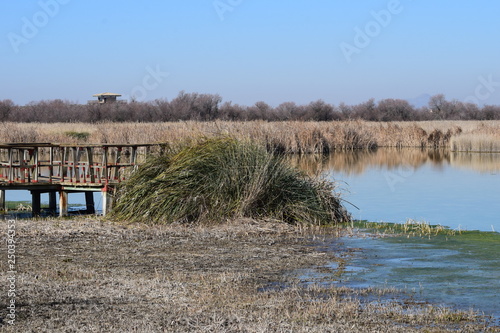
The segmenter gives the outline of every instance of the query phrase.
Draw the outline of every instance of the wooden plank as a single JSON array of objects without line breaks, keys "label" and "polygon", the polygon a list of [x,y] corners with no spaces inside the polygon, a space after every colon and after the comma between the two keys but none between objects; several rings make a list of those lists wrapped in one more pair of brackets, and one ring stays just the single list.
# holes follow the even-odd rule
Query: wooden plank
[{"label": "wooden plank", "polygon": [[90,178],[90,182],[95,184],[94,162],[93,164],[93,153],[92,148],[88,147],[84,148],[86,149],[88,164],[88,171]]}]

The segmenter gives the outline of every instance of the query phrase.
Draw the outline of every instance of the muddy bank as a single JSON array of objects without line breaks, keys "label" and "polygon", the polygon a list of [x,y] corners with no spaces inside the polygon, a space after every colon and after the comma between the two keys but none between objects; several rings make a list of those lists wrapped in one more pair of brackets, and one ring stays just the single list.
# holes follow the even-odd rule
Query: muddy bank
[{"label": "muddy bank", "polygon": [[[2,322],[1,332],[196,332],[201,331],[224,332],[272,332],[281,331],[306,332],[371,332],[456,331],[469,332],[486,331],[484,323],[471,312],[459,313],[436,307],[412,305],[397,302],[380,304],[374,296],[369,303],[361,301],[356,295],[376,292],[372,290],[356,290],[331,286],[326,287],[314,286],[305,287],[289,272],[302,268],[324,267],[326,263],[340,259],[326,247],[322,247],[323,241],[335,236],[335,230],[304,229],[270,221],[241,220],[214,227],[120,225],[93,219],[25,221],[19,220],[15,222],[16,260],[16,319],[14,325],[8,324],[6,315],[9,300],[6,283],[0,302]],[[7,250],[7,223],[4,223],[1,252],[5,254],[0,262],[1,279],[5,282],[8,275]],[[267,288],[272,285],[281,285],[287,288]]]}]

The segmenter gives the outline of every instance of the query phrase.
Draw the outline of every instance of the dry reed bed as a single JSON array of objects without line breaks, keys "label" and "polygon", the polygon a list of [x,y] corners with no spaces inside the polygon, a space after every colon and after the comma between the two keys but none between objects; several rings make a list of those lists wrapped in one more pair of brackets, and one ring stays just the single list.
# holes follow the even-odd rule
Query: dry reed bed
[{"label": "dry reed bed", "polygon": [[[97,220],[68,220],[17,221],[17,321],[14,327],[3,324],[0,329],[6,332],[283,332],[457,332],[495,332],[495,328],[471,311],[457,312],[440,307],[395,301],[368,301],[364,294],[373,299],[393,291],[355,290],[338,287],[302,286],[294,276],[286,273],[301,268],[320,267],[340,254],[318,247],[338,230],[331,230],[332,234],[318,227],[293,227],[286,224],[267,221],[242,220],[218,226],[171,226],[119,225]],[[0,302],[0,313],[4,316],[7,301],[4,296]],[[0,262],[0,277],[5,278],[6,260]],[[272,283],[289,287],[264,289]],[[5,238],[1,250],[5,253]]]},{"label": "dry reed bed", "polygon": [[[327,153],[334,150],[367,149],[375,147],[427,147],[434,148],[441,147],[464,151],[500,151],[500,121],[440,121],[418,122],[392,122],[388,123],[357,121],[327,122],[302,122],[296,121],[274,122],[255,121],[247,122],[229,122],[225,121],[207,122],[187,121],[189,122],[157,123],[62,123],[58,124],[30,123],[1,123],[0,128],[0,142],[115,143],[177,142],[204,136],[232,135],[237,139],[250,139],[272,150],[288,153]],[[82,139],[70,133],[88,133],[88,137]]]}]

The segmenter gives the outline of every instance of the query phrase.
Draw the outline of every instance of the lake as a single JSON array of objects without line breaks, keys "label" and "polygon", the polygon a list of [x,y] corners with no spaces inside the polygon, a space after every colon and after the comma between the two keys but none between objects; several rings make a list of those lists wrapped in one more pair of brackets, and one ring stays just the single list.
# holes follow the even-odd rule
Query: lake
[{"label": "lake", "polygon": [[[68,197],[69,211],[85,209],[85,194],[80,192],[81,193],[69,193]],[[30,192],[26,190],[6,190],[6,201],[26,201],[31,202],[32,198]],[[94,192],[94,200],[95,208],[98,213],[102,212],[102,196],[101,192]],[[41,199],[42,205],[48,205],[49,197],[47,193],[41,193]],[[30,215],[31,214],[23,214],[20,216]],[[59,200],[59,195],[57,195],[57,200]]]},{"label": "lake", "polygon": [[[375,152],[359,152],[337,153],[327,157],[321,157],[294,159],[293,162],[309,173],[322,173],[337,182],[348,209],[355,219],[382,222],[405,223],[408,219],[446,226],[456,231],[457,236],[417,237],[344,237],[331,240],[331,251],[355,249],[354,255],[348,262],[343,275],[339,277],[331,276],[331,283],[338,283],[355,288],[374,287],[399,289],[404,291],[417,301],[435,303],[465,310],[473,307],[500,320],[500,304],[498,300],[500,289],[500,217],[500,153],[455,153],[447,151],[432,151],[416,149],[380,149]],[[325,277],[316,272],[302,273],[300,278],[306,281],[325,281]],[[476,230],[480,232],[459,232],[464,230]],[[337,263],[332,263],[330,267],[335,268]]]},{"label": "lake", "polygon": [[500,153],[457,153],[442,151],[411,149],[379,149],[374,152],[361,151],[357,152],[335,153],[327,157],[320,157],[295,159],[294,162],[309,173],[324,173],[328,178],[336,181],[348,209],[356,219],[378,222],[388,222],[403,223],[408,219],[446,226],[455,229],[490,231],[500,231]]}]

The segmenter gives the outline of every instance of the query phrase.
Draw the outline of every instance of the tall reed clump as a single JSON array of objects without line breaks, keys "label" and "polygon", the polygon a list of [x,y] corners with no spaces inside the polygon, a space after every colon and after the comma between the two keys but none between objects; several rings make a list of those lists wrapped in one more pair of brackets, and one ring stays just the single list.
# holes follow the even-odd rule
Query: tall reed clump
[{"label": "tall reed clump", "polygon": [[151,223],[218,223],[229,219],[241,217],[280,219],[289,223],[307,223],[324,224],[347,221],[351,218],[342,205],[338,196],[334,193],[335,185],[331,182],[310,177],[286,163],[282,157],[268,153],[263,147],[226,137],[203,139],[196,143],[168,151],[158,156],[150,157],[117,191],[117,201],[113,211],[114,217],[124,220]]}]

